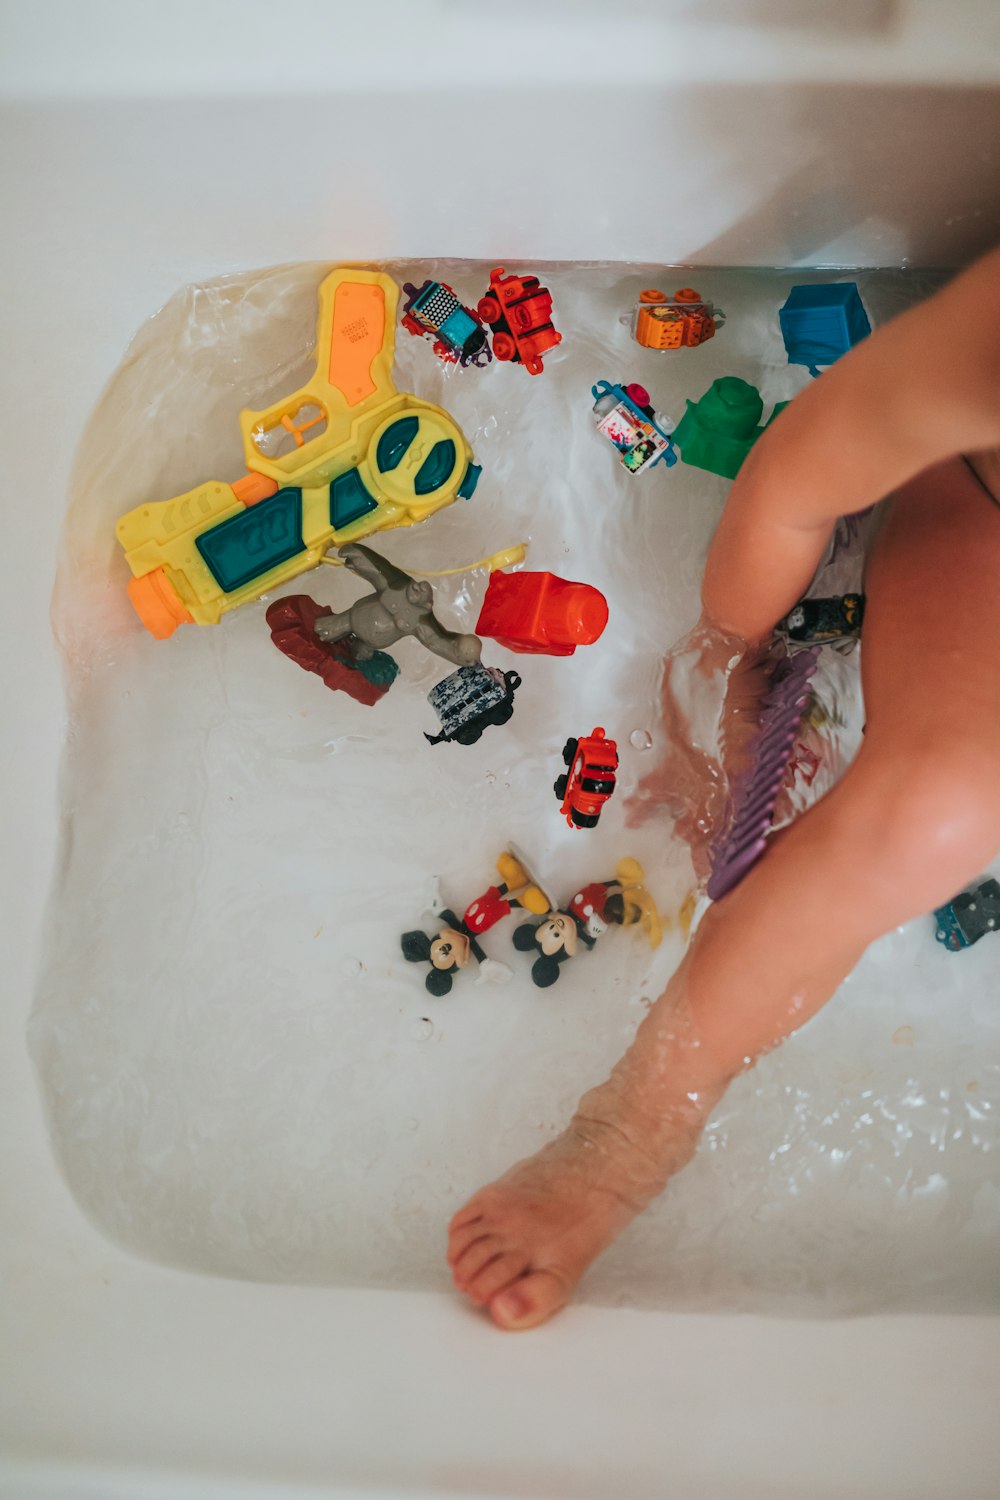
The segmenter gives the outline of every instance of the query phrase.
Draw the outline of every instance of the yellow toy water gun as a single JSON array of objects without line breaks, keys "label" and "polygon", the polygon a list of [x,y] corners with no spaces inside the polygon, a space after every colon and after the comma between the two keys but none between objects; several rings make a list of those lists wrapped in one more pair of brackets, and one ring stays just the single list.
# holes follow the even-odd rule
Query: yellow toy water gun
[{"label": "yellow toy water gun", "polygon": [[463,433],[443,409],[396,390],[391,379],[398,289],[388,275],[341,267],[320,284],[316,372],[303,388],[261,412],[243,411],[239,416],[248,474],[231,484],[210,480],[173,499],[138,506],[120,519],[115,530],[134,576],[127,589],[140,620],[156,638],[167,638],[180,623],[215,624],[227,612],[319,564],[326,549],[385,529],[413,525],[459,498],[471,498],[480,474]]}]

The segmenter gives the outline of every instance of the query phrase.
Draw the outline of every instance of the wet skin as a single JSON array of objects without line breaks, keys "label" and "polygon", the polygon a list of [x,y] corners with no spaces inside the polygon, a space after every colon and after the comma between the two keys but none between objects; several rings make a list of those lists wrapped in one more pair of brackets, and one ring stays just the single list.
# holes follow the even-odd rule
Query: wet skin
[{"label": "wet skin", "polygon": [[[943,902],[978,875],[1000,850],[1000,616],[992,606],[1000,576],[1000,513],[957,452],[979,453],[979,474],[998,473],[1000,361],[1000,255],[993,253],[924,304],[873,335],[794,401],[756,447],[731,492],[708,559],[702,597],[710,623],[705,668],[728,667],[746,646],[749,678],[759,669],[759,644],[807,588],[838,518],[896,492],[868,565],[862,670],[868,726],[860,753],[836,786],[779,836],[743,882],[704,915],[683,962],[606,1083],[586,1093],[563,1135],[472,1197],[450,1223],[447,1254],[456,1286],[508,1330],[535,1328],[565,1304],[590,1263],[691,1157],[711,1111],[731,1080],[817,1012],[876,937]],[[705,758],[680,752],[676,761],[696,800]]]}]

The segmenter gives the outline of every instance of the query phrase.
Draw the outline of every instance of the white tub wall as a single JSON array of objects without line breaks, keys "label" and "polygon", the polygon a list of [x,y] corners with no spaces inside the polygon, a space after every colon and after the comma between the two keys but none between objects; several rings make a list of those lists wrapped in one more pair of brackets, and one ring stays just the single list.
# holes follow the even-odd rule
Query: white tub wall
[{"label": "white tub wall", "polygon": [[[52,857],[63,701],[45,617],[73,450],[87,413],[135,327],[181,283],[239,266],[285,260],[435,254],[742,263],[958,263],[998,237],[998,32],[995,6],[881,3],[796,7],[781,3],[693,5],[573,6],[508,5],[504,12],[534,43],[484,62],[498,35],[486,7],[416,3],[380,7],[381,54],[354,7],[298,0],[294,32],[265,4],[2,4],[3,342],[6,405],[3,688],[19,723],[5,735],[6,864],[0,918],[5,967],[0,1107],[7,1233],[3,1247],[5,1496],[142,1494],[149,1471],[177,1493],[207,1495],[206,1479],[414,1494],[659,1497],[700,1491],[722,1497],[985,1496],[996,1493],[998,1344],[991,1321],[938,1319],[807,1325],[574,1310],[532,1338],[500,1338],[455,1302],[431,1297],[250,1286],[185,1277],[124,1257],[84,1223],[53,1168],[23,1039],[39,924]],[[492,188],[475,187],[488,163]]]}]

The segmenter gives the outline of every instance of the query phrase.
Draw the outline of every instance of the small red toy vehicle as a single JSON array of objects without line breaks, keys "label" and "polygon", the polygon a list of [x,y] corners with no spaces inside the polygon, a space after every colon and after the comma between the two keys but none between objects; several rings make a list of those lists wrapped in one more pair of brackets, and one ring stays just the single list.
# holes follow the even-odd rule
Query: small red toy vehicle
[{"label": "small red toy vehicle", "polygon": [[618,758],[616,742],[606,738],[604,729],[597,726],[588,737],[568,740],[563,751],[563,760],[569,770],[555,781],[554,788],[556,797],[561,800],[561,811],[572,828],[591,828],[597,825],[602,808],[615,791]]},{"label": "small red toy vehicle", "polygon": [[480,319],[489,324],[493,335],[493,353],[497,360],[523,363],[529,374],[537,374],[543,371],[542,355],[560,343],[562,336],[555,329],[551,320],[552,299],[548,289],[541,286],[536,276],[505,276],[504,267],[491,269],[489,290],[478,303],[477,312]]}]

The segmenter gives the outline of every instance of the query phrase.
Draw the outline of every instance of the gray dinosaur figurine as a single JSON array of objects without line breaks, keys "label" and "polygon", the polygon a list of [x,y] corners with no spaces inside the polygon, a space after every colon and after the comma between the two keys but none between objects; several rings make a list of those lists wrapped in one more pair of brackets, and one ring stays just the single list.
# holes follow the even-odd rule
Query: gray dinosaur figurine
[{"label": "gray dinosaur figurine", "polygon": [[481,643],[477,635],[456,633],[441,625],[433,613],[433,591],[429,583],[413,578],[370,549],[358,543],[350,543],[339,549],[339,555],[352,572],[372,585],[375,592],[357,600],[347,611],[321,617],[316,621],[315,633],[322,642],[334,642],[351,634],[357,642],[356,653],[357,659],[367,659],[376,651],[383,651],[405,636],[412,635],[432,652],[457,666],[480,663]]}]

